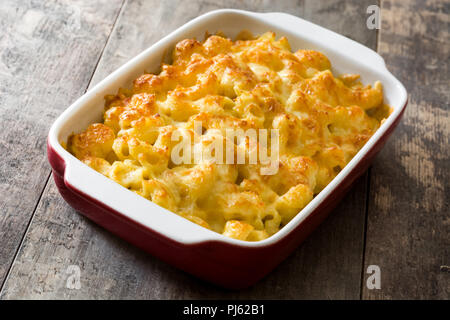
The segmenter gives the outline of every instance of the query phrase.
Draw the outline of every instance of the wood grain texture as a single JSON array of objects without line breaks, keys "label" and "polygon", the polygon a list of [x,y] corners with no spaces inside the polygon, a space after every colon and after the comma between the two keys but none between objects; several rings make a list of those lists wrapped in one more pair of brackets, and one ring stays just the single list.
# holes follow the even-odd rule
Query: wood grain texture
[{"label": "wood grain texture", "polygon": [[369,290],[364,286],[363,298],[368,299],[450,299],[450,274],[445,267],[450,265],[450,229],[449,190],[450,155],[449,78],[450,44],[449,27],[450,1],[429,1],[409,0],[405,1],[382,1],[382,27],[380,33],[379,51],[386,61],[388,67],[405,85],[409,93],[409,102],[404,118],[396,132],[373,165],[370,189],[365,266],[378,265],[381,270],[381,290]]},{"label": "wood grain texture", "polygon": [[0,126],[0,151],[2,158],[0,165],[0,286],[4,281],[50,173],[46,155],[46,138],[48,130],[55,117],[77,97],[85,91],[121,4],[121,0],[107,1],[96,3],[89,1],[70,2],[66,1],[43,2],[29,1],[8,1],[1,2],[0,11]]},{"label": "wood grain texture", "polygon": [[[360,293],[366,198],[367,174],[358,181],[353,189],[332,215],[311,237],[269,276],[252,288],[238,292],[231,292],[212,286],[182,272],[137,249],[98,227],[71,209],[60,197],[52,181],[47,185],[21,249],[2,292],[2,299],[24,298],[103,299],[123,299],[242,298],[317,298],[329,299],[360,298]],[[348,1],[343,4],[339,1],[215,1],[130,1],[124,6],[92,81],[94,84],[129,59],[180,25],[204,12],[224,7],[240,8],[257,11],[282,11],[300,16],[344,34],[371,47],[376,48],[376,32],[365,28],[366,8],[372,1]],[[66,289],[67,276],[66,271],[70,264],[81,268],[81,287],[78,291]]]}]

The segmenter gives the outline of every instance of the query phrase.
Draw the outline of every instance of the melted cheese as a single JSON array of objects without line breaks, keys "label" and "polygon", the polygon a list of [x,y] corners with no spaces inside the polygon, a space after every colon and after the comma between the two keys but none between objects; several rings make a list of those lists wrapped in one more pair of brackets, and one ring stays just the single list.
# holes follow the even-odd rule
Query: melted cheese
[{"label": "melted cheese", "polygon": [[[319,51],[299,50],[292,53],[286,38],[276,39],[274,33],[269,32],[255,39],[234,41],[217,35],[209,36],[203,43],[190,38],[179,42],[175,47],[172,65],[163,64],[159,74],[144,74],[135,80],[130,90],[122,89],[115,95],[106,96],[104,122],[92,124],[84,132],[70,136],[67,149],[83,162],[125,187],[163,207],[180,215],[197,224],[236,239],[254,241],[265,239],[280,230],[326,186],[352,158],[378,128],[382,119],[388,116],[388,109],[384,103],[381,83],[364,86],[357,81],[358,75],[333,76],[329,59]],[[279,171],[273,175],[261,175],[258,164],[220,164],[209,161],[192,164],[174,165],[170,156],[175,144],[170,137],[177,130],[182,129],[185,135],[193,135],[194,120],[202,121],[204,132],[196,147],[203,146],[216,140],[224,141],[224,128],[247,129],[278,129],[280,142]]]}]

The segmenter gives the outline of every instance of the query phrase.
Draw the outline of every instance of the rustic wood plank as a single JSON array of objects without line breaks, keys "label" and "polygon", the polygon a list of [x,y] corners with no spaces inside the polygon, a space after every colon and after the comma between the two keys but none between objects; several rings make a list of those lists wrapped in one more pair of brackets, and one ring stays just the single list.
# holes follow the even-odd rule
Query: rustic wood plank
[{"label": "rustic wood plank", "polygon": [[[135,248],[100,228],[76,213],[60,197],[52,181],[46,188],[22,248],[2,293],[2,298],[100,298],[107,299],[130,298],[222,298],[226,297],[249,298],[359,298],[362,260],[367,174],[357,183],[345,200],[326,222],[289,258],[268,277],[252,288],[241,292],[229,292],[200,281],[178,270]],[[347,35],[375,49],[376,43],[376,32],[365,29],[365,10],[371,1],[350,1],[343,5],[338,1],[321,2],[309,1],[302,2],[284,1],[217,1],[166,1],[130,2],[125,5],[94,77],[93,84],[101,79],[124,62],[150,45],[162,36],[199,14],[222,7],[229,7],[260,11],[282,11],[301,16]],[[81,289],[69,290],[66,286],[67,276],[66,271],[70,264],[81,268]]]},{"label": "rustic wood plank", "polygon": [[445,266],[450,266],[449,207],[450,154],[449,141],[450,132],[449,101],[449,72],[450,50],[449,21],[450,1],[386,1],[382,0],[382,27],[380,31],[379,51],[385,58],[388,66],[406,86],[409,93],[409,105],[398,129],[373,166],[370,193],[367,230],[367,245],[365,259],[365,269],[370,265],[378,265],[381,270],[381,289],[369,290],[364,284],[363,299],[450,299],[450,274]]},{"label": "rustic wood plank", "polygon": [[9,1],[2,1],[0,8],[0,128],[0,151],[2,158],[0,165],[0,208],[1,213],[0,226],[0,287],[3,282],[16,253],[31,217],[49,176],[50,169],[46,159],[46,136],[53,119],[75,98],[83,93],[88,84],[122,1],[118,0],[96,3],[89,1],[80,1],[76,4],[65,1],[58,1],[51,4],[33,1]]}]

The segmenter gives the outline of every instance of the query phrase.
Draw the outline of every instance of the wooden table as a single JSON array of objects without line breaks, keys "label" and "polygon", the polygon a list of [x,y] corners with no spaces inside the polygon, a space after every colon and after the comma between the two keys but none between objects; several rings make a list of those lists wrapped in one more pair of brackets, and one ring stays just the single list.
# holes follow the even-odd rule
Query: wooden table
[{"label": "wooden table", "polygon": [[[386,0],[319,1],[315,0],[296,1],[180,0],[163,1],[91,0],[46,2],[3,0],[0,9],[0,155],[0,282],[2,299],[32,298],[43,299],[170,299],[201,298],[360,299],[448,299],[450,289],[449,216],[449,60],[449,15],[450,1]],[[205,12],[226,7],[265,12],[282,11],[304,18],[338,32],[378,51],[385,59],[389,69],[405,84],[409,93],[409,106],[399,127],[367,173],[358,181],[342,203],[313,235],[270,275],[253,287],[243,291],[228,291],[203,282],[180,271],[135,248],[85,219],[68,206],[57,192],[46,157],[46,137],[50,126],[58,115],[89,88],[132,57],[184,23]],[[382,25],[380,31],[366,28],[367,8],[371,3],[381,6]],[[369,289],[366,284],[370,264],[379,266],[381,274],[381,289]],[[74,266],[80,269],[81,287],[77,290],[67,284]]]}]

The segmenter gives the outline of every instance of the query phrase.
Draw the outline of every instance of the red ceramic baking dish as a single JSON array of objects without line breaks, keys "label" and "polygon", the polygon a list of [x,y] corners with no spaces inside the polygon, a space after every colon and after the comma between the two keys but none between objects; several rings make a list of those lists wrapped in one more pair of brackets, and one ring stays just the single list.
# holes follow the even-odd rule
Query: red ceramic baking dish
[{"label": "red ceramic baking dish", "polygon": [[[114,72],[79,99],[60,116],[51,127],[48,138],[48,157],[56,184],[63,198],[75,209],[98,224],[162,260],[203,279],[228,288],[242,288],[250,286],[266,275],[284,259],[319,225],[342,198],[354,180],[364,172],[397,125],[407,104],[407,93],[402,84],[388,71],[382,58],[374,51],[338,34],[296,17],[282,13],[257,13],[227,9],[210,12],[191,21],[158,42]],[[314,49],[325,53],[333,63],[335,75],[343,72],[360,74],[363,83],[372,83],[379,79],[384,87],[385,101],[393,108],[393,112],[366,144],[330,184],[322,191],[293,219],[276,234],[262,241],[249,242],[232,239],[199,226],[155,204],[112,181],[81,162],[64,149],[62,145],[70,134],[81,132],[91,123],[101,121],[105,95],[116,92],[119,87],[126,87],[145,70],[157,70],[164,54],[182,39],[195,37],[201,40],[206,31],[213,33],[220,31],[233,39],[243,29],[257,35],[272,30],[279,36],[286,36],[293,49]]]}]

